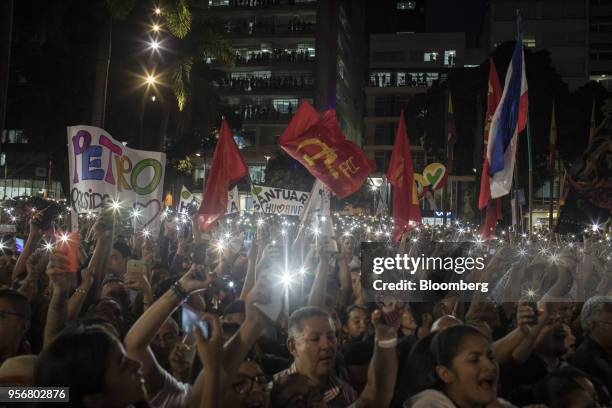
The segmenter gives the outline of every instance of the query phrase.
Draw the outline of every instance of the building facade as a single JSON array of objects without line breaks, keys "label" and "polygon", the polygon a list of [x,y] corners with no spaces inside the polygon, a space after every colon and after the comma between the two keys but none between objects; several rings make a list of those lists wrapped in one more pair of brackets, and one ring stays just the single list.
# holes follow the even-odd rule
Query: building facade
[{"label": "building facade", "polygon": [[252,167],[252,180],[259,181],[257,175],[262,177],[267,159],[278,151],[278,139],[302,100],[307,100],[321,111],[335,106],[341,127],[348,138],[359,143],[361,139],[361,113],[363,109],[362,84],[365,71],[365,4],[363,0],[209,0],[196,6],[194,11],[221,20],[228,40],[235,51],[235,65],[223,66],[211,60],[211,67],[221,72],[217,87],[221,112],[234,119],[230,125],[236,132],[236,139],[248,164]]},{"label": "building facade", "polygon": [[590,0],[589,5],[589,53],[588,66],[589,76],[591,80],[598,81],[608,89],[612,89],[612,0]]},{"label": "building facade", "polygon": [[518,1],[514,0],[492,0],[490,4],[488,47],[491,50],[504,41],[513,40],[516,36],[516,13],[519,9],[523,20],[524,44],[528,47],[536,49],[543,48],[549,51],[553,66],[572,91],[589,81],[591,68],[589,52],[590,44],[590,0],[541,0],[537,1],[527,0]]},{"label": "building facade", "polygon": [[[464,33],[399,33],[395,34],[371,34],[370,39],[369,78],[365,88],[366,102],[363,147],[367,154],[376,161],[377,169],[383,173],[386,169],[395,138],[395,131],[400,112],[415,96],[425,93],[432,84],[446,80],[449,71],[455,67],[478,64],[482,61],[471,52],[466,53]],[[420,138],[423,135],[410,135],[415,169],[421,169],[426,159]]]}]

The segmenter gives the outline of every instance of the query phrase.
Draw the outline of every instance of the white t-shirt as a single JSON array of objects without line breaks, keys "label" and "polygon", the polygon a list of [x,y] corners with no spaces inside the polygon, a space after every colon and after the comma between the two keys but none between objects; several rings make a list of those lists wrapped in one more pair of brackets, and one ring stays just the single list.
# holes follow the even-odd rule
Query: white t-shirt
[{"label": "white t-shirt", "polygon": [[190,396],[192,388],[191,384],[180,382],[165,370],[161,370],[164,377],[164,383],[161,390],[150,400],[151,406],[157,408],[182,408],[187,406]]}]

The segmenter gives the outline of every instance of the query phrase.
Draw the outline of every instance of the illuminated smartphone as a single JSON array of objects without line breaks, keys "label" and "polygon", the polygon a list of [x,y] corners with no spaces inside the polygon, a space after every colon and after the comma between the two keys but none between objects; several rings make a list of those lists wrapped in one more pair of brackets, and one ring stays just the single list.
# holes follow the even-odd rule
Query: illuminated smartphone
[{"label": "illuminated smartphone", "polygon": [[80,242],[80,236],[77,232],[67,233],[61,233],[56,232],[55,237],[55,253],[62,254],[68,258],[69,264],[69,272],[77,272],[79,268],[78,258],[79,254]]},{"label": "illuminated smartphone", "polygon": [[197,325],[203,334],[205,339],[208,339],[210,336],[210,330],[208,322],[200,319],[196,312],[192,310],[189,306],[183,305],[181,313],[181,319],[182,329],[184,333],[189,334],[193,334],[193,326]]},{"label": "illuminated smartphone", "polygon": [[25,243],[23,238],[17,238],[16,236],[15,241],[16,249],[18,253],[19,253],[23,252],[23,248]]}]

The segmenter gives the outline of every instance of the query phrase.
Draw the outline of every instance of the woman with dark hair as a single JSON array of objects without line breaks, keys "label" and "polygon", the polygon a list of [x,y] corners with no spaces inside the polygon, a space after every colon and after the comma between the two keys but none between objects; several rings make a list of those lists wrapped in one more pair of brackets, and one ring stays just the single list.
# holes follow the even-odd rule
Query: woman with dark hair
[{"label": "woman with dark hair", "polygon": [[[208,337],[196,324],[194,331],[198,356],[203,365],[202,376],[199,386],[200,390],[191,400],[187,399],[178,404],[174,390],[166,387],[158,390],[156,395],[147,395],[142,367],[142,363],[129,357],[122,343],[101,325],[85,326],[81,325],[67,329],[57,336],[53,341],[39,356],[34,369],[34,386],[43,387],[69,387],[69,403],[58,403],[63,407],[136,408],[158,406],[193,406],[220,407],[219,397],[221,384],[221,359],[223,343],[223,335],[219,321],[215,316],[208,314],[201,314],[200,319],[206,322],[208,329]],[[52,406],[46,403],[45,407]]]},{"label": "woman with dark hair", "polygon": [[405,402],[405,407],[416,408],[434,407],[445,408],[458,407],[462,408],[475,407],[484,407],[496,401],[499,372],[498,364],[494,356],[491,343],[488,337],[475,327],[464,325],[456,325],[436,334],[432,339],[430,350],[434,358],[435,385],[417,394]]},{"label": "woman with dark hair", "polygon": [[61,406],[80,407],[127,407],[131,405],[145,407],[149,406],[147,401],[143,375],[141,369],[141,363],[128,357],[123,346],[118,339],[101,326],[77,327],[63,332],[39,355],[34,372],[34,386],[45,387],[53,387],[70,386],[70,404]]},{"label": "woman with dark hair", "polygon": [[395,396],[391,406],[396,407],[401,407],[406,400],[423,391],[431,387],[435,384],[434,376],[435,364],[435,359],[430,350],[431,343],[435,333],[430,333],[429,335],[417,341],[407,355],[402,366],[396,387]]}]

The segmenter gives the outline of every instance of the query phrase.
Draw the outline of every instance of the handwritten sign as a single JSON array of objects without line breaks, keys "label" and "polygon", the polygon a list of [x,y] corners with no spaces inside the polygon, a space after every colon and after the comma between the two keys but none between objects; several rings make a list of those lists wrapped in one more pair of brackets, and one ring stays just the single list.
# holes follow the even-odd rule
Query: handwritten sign
[{"label": "handwritten sign", "polygon": [[253,210],[256,212],[261,212],[269,214],[278,214],[300,216],[301,213],[309,197],[309,193],[295,190],[289,190],[278,188],[268,187],[255,185],[253,188]]},{"label": "handwritten sign", "polygon": [[153,230],[159,227],[160,215],[163,209],[163,186],[166,157],[164,153],[137,150],[126,147],[103,129],[88,126],[67,127],[70,188],[70,197],[72,209],[72,227],[77,228],[78,214],[99,212],[104,205],[116,200],[120,201],[124,209],[129,208],[133,210],[133,226],[142,228],[147,227]]}]

